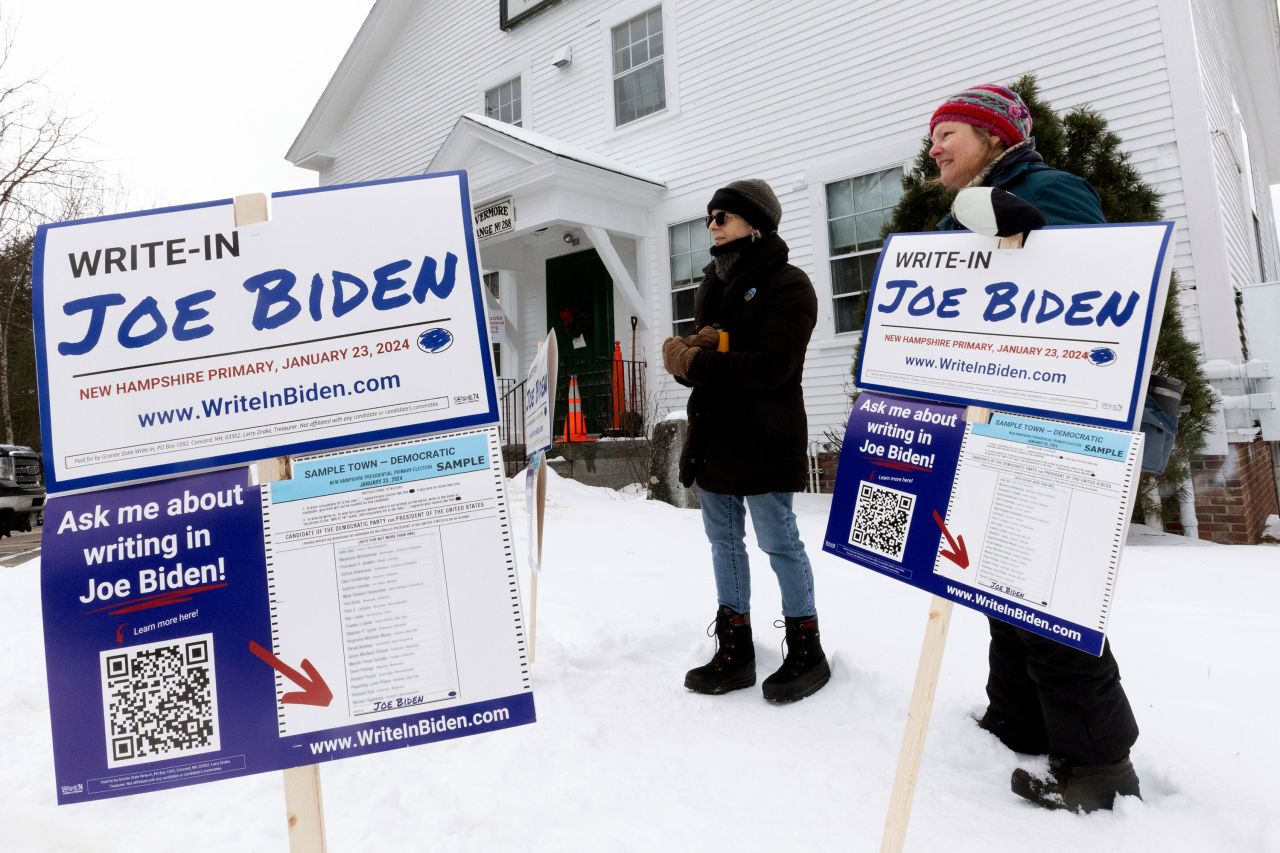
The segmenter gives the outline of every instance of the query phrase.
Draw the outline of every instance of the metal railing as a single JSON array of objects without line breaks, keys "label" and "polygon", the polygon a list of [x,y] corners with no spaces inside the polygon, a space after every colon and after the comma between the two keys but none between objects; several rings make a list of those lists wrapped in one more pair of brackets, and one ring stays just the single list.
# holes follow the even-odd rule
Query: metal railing
[{"label": "metal railing", "polygon": [[[569,377],[576,377],[588,434],[595,436],[643,436],[646,430],[648,402],[646,383],[646,362],[623,360],[619,362],[605,358],[564,358],[559,365],[552,436],[558,438],[564,435],[564,423],[568,408]],[[498,378],[497,383],[499,402],[499,431],[507,476],[512,476],[525,466],[525,427],[523,401],[524,381]],[[621,399],[615,402],[614,382],[615,364],[620,364],[623,383]]]},{"label": "metal railing", "polygon": [[525,422],[523,402],[524,381],[498,378],[497,385],[499,408],[499,433],[502,449],[505,473],[509,477],[513,476],[523,468],[525,463]]},{"label": "metal railing", "polygon": [[[558,371],[555,422],[556,436],[563,435],[564,420],[567,414],[569,381],[571,377],[576,377],[588,434],[595,436],[640,436],[644,434],[647,417],[646,362],[623,360],[617,362],[608,358],[568,358],[561,359]],[[615,364],[620,365],[623,386],[621,399],[616,401],[613,387]]]}]

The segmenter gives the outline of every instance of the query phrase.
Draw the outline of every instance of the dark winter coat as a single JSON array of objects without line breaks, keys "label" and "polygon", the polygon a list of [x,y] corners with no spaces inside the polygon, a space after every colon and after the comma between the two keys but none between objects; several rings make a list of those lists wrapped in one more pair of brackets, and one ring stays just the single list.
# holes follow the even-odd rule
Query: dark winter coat
[{"label": "dark winter coat", "polygon": [[775,232],[747,245],[727,283],[718,278],[710,264],[695,297],[695,328],[717,324],[729,334],[729,352],[700,351],[689,366],[687,384],[693,388],[688,404],[689,433],[681,457],[681,482],[719,493],[740,495],[802,491],[806,484],[808,430],[801,385],[804,358],[817,315],[817,297],[807,274],[788,263],[788,246]]},{"label": "dark winter coat", "polygon": [[[982,182],[982,186],[1003,189],[1039,208],[1048,225],[1104,224],[1105,220],[1097,192],[1083,179],[1070,173],[1047,166],[1037,151],[1031,148],[1011,152],[996,164],[994,169]],[[959,230],[963,228],[949,213],[936,226],[938,230]]]}]

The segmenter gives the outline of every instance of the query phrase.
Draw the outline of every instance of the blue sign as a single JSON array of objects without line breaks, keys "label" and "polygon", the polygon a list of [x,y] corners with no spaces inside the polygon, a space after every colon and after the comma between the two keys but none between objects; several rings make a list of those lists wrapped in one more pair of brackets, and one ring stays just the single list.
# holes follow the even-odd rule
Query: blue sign
[{"label": "blue sign", "polygon": [[[64,804],[183,786],[443,740],[534,722],[532,692],[497,695],[471,685],[470,700],[413,695],[352,713],[353,694],[343,665],[309,651],[310,658],[281,651],[281,576],[271,570],[272,540],[265,533],[262,488],[250,485],[244,468],[157,482],[53,498],[46,509],[41,572],[46,657],[58,802]],[[383,551],[375,540],[361,551],[346,542],[324,547],[325,552],[347,548],[353,573],[370,572],[371,561],[381,560],[375,582],[392,591],[391,581],[428,573],[405,556],[415,541],[388,522],[377,533],[395,545]],[[462,618],[502,625],[512,634],[507,574],[482,557],[467,574],[493,576],[494,595],[482,589],[474,598],[504,599],[499,606],[468,605],[466,597],[453,601]],[[463,436],[455,440],[400,449],[402,456],[434,447],[446,461],[474,453],[484,440]],[[332,471],[295,486],[297,502],[305,502],[305,492],[344,491]],[[317,617],[338,609],[294,601],[292,622],[330,623]],[[292,718],[298,733],[287,732],[286,715],[298,710],[345,724],[308,726],[302,717]],[[391,477],[397,484],[436,476],[422,469]],[[352,637],[363,629],[356,612],[337,629]],[[381,459],[374,453],[345,457],[352,462]],[[466,506],[452,497],[449,510]],[[347,588],[360,595],[359,580]],[[458,467],[477,471],[471,460]]]},{"label": "blue sign", "polygon": [[244,468],[159,483],[55,498],[48,503],[42,543],[42,599],[59,804],[187,784],[276,768],[275,746],[274,673],[248,654],[250,641],[271,645],[259,487],[249,486]]},{"label": "blue sign", "polygon": [[[865,391],[858,397],[846,430],[823,550],[984,614],[1091,654],[1101,654],[1125,521],[1131,508],[1134,459],[1139,435],[1068,423],[996,413],[989,424],[970,424],[967,437],[963,408],[942,403],[891,397]],[[1086,625],[1055,612],[1055,594],[1076,614],[1086,614],[1096,622]]]},{"label": "blue sign", "polygon": [[933,514],[945,516],[964,432],[963,407],[863,392],[857,399],[847,426],[823,550],[925,589],[932,589],[931,577],[942,531]]}]

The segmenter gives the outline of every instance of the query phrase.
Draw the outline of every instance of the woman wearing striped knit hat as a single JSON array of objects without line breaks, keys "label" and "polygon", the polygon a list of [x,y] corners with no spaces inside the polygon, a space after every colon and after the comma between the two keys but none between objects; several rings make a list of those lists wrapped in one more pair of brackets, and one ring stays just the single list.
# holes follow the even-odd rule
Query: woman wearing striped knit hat
[{"label": "woman wearing striped knit hat", "polygon": [[[1016,752],[1049,755],[1049,773],[1033,774],[1019,767],[1010,781],[1014,792],[1040,806],[1088,811],[1111,807],[1117,795],[1139,795],[1139,782],[1128,755],[1139,731],[1108,643],[1098,658],[990,618],[988,708],[978,724]],[[983,233],[1010,236],[1043,225],[1097,224],[1105,222],[1097,192],[1082,178],[1047,166],[1035,149],[1030,111],[1015,91],[999,85],[980,85],[954,95],[937,108],[930,121],[931,156],[937,163],[942,184],[958,190],[969,187],[991,188],[989,192],[961,193],[952,212],[937,224],[940,231],[969,227]]]}]

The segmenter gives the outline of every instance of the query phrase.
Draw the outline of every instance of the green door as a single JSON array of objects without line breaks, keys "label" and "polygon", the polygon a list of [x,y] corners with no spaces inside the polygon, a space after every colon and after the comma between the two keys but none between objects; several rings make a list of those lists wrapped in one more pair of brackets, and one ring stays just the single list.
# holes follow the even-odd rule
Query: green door
[{"label": "green door", "polygon": [[563,436],[563,420],[567,411],[569,376],[576,374],[588,431],[597,434],[610,425],[611,366],[614,345],[613,282],[596,250],[588,250],[550,259],[546,263],[547,320],[549,329],[555,329],[560,360],[556,413],[557,436]]}]

